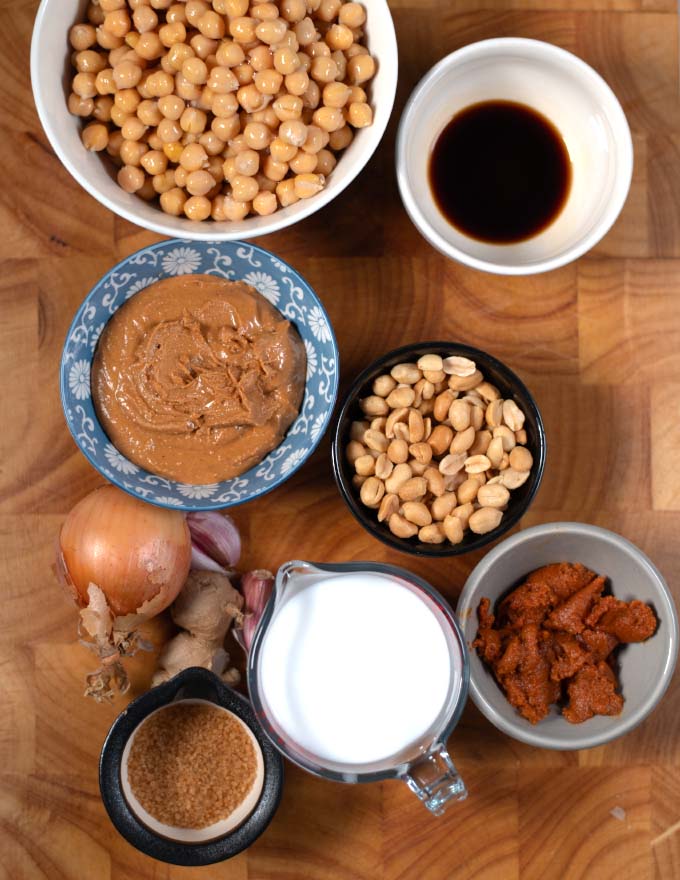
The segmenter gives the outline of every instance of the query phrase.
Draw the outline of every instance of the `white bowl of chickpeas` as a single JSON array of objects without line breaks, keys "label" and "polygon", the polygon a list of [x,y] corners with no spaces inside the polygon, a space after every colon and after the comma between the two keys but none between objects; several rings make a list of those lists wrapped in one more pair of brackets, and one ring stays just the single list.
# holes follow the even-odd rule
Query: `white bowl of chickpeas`
[{"label": "white bowl of chickpeas", "polygon": [[[31,51],[31,74],[34,96],[41,122],[55,152],[72,176],[96,199],[123,218],[161,234],[199,240],[225,240],[250,238],[276,231],[305,218],[331,201],[357,176],[378,146],[393,107],[397,77],[397,44],[387,0],[277,0],[273,2],[247,0],[42,0],[35,22]],[[54,75],[56,59],[64,59],[60,76]]]}]

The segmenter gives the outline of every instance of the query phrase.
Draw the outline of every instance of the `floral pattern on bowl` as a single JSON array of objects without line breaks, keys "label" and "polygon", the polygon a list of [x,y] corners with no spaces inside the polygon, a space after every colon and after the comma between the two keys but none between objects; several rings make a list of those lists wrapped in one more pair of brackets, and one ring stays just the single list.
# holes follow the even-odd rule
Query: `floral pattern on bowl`
[{"label": "floral pattern on bowl", "polygon": [[[67,336],[61,361],[61,397],[67,424],[79,448],[91,463],[105,478],[126,491],[156,505],[188,510],[221,509],[248,501],[270,491],[290,477],[311,455],[329,424],[337,394],[339,371],[337,344],[327,314],[312,289],[294,269],[262,248],[240,242],[198,242],[168,240],[141,250],[122,261],[97,283],[79,308]],[[252,285],[295,325],[303,341],[307,356],[306,388],[300,412],[281,444],[258,464],[239,477],[208,485],[184,484],[147,472],[121,454],[108,439],[98,420],[91,397],[90,372],[96,344],[108,319],[127,299],[164,277],[195,273],[217,275],[230,280],[242,280]]]}]

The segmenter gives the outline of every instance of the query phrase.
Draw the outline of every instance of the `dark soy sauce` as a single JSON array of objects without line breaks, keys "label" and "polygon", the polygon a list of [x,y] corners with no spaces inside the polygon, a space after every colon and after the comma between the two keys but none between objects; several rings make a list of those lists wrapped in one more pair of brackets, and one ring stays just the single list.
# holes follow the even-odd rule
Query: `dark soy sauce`
[{"label": "dark soy sauce", "polygon": [[538,234],[554,221],[566,202],[571,184],[571,164],[565,143],[555,126],[541,114],[526,105],[498,100],[471,105],[454,116],[438,138],[431,157],[429,170],[430,186],[439,209],[452,225],[468,236],[490,243],[507,244],[522,241]]}]

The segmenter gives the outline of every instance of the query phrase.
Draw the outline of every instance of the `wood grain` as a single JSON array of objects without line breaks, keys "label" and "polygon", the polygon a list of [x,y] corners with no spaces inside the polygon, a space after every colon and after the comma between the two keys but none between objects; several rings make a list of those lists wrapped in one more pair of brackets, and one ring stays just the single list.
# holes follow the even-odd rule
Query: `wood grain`
[{"label": "wood grain", "polygon": [[[523,525],[561,519],[585,520],[619,531],[647,551],[680,598],[680,429],[680,116],[677,4],[667,0],[390,0],[400,43],[400,79],[393,121],[379,150],[359,179],[321,213],[262,242],[302,271],[322,297],[336,329],[342,355],[342,387],[374,357],[398,345],[428,338],[455,338],[482,347],[509,363],[532,387],[546,420],[549,450],[545,481]],[[57,528],[72,505],[101,482],[70,440],[59,404],[58,369],[61,346],[72,315],[90,287],[115,261],[158,238],[114,216],[79,189],[50,150],[31,103],[27,53],[37,0],[0,0],[3,51],[0,55],[3,175],[0,191],[0,370],[3,377],[0,412],[0,880],[183,880],[198,873],[154,862],[132,849],[111,827],[98,795],[97,760],[105,733],[124,703],[99,708],[81,697],[89,655],[77,643],[73,610],[54,584],[50,568]],[[337,786],[289,767],[283,803],[267,833],[244,855],[199,872],[205,880],[579,880],[680,877],[680,690],[676,677],[661,706],[644,724],[616,743],[581,753],[543,752],[499,734],[470,703],[449,745],[471,791],[468,800],[437,820],[399,783],[357,787]],[[515,34],[552,41],[581,55],[607,78],[631,120],[636,156],[632,192],[617,224],[591,254],[569,267],[535,278],[505,279],[473,272],[442,258],[418,235],[401,206],[392,169],[398,115],[414,84],[438,58],[471,40]],[[327,438],[310,462],[278,491],[234,512],[246,544],[245,566],[272,567],[299,556],[317,560],[376,559],[405,564],[427,579],[453,602],[480,553],[449,561],[416,560],[391,552],[361,530],[342,503],[332,480]],[[132,662],[133,695],[148,686],[152,657]],[[157,644],[168,634],[168,623],[159,622],[149,633]]]}]

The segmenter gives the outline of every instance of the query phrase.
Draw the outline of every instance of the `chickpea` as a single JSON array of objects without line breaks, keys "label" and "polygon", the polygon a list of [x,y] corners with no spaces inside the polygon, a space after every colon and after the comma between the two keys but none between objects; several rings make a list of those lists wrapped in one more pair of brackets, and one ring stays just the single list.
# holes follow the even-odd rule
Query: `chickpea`
[{"label": "chickpea", "polygon": [[142,71],[140,66],[130,61],[122,61],[113,68],[113,78],[116,88],[121,89],[127,89],[134,88],[139,82],[142,76]]},{"label": "chickpea", "polygon": [[279,12],[278,8],[275,3],[269,2],[256,3],[250,8],[250,15],[260,21],[275,20],[278,18]]},{"label": "chickpea", "polygon": [[149,61],[157,59],[164,55],[164,47],[158,35],[154,32],[149,32],[141,35],[135,46],[135,51],[138,56],[145,60]]},{"label": "chickpea", "polygon": [[276,182],[267,177],[262,173],[258,173],[255,178],[261,191],[275,193],[276,186]]},{"label": "chickpea", "polygon": [[100,95],[114,94],[116,91],[116,87],[113,78],[113,72],[112,68],[105,68],[96,75],[95,82],[96,91]]},{"label": "chickpea", "polygon": [[113,106],[113,98],[109,96],[100,96],[95,98],[93,104],[94,104],[93,109],[89,115],[93,115],[99,122],[107,122],[111,120],[111,110]]},{"label": "chickpea", "polygon": [[264,124],[273,131],[277,129],[280,121],[271,106],[269,106],[248,116],[246,123],[251,122],[260,122]]},{"label": "chickpea", "polygon": [[117,181],[120,187],[127,193],[135,193],[143,186],[145,178],[144,173],[140,167],[136,166],[124,165],[118,172],[117,177]]},{"label": "chickpea", "polygon": [[369,54],[359,54],[349,59],[347,63],[347,74],[352,84],[359,85],[371,79],[375,74],[376,67],[374,59]]},{"label": "chickpea", "polygon": [[147,144],[139,141],[132,141],[123,139],[120,146],[119,155],[124,164],[128,166],[141,166],[141,158],[145,155],[148,150]]},{"label": "chickpea", "polygon": [[354,2],[346,2],[340,8],[338,14],[338,20],[340,24],[352,28],[358,28],[362,27],[366,20],[366,14],[364,8],[360,3]]},{"label": "chickpea", "polygon": [[140,141],[147,131],[147,126],[136,116],[129,116],[125,121],[121,128],[122,134],[125,140]]},{"label": "chickpea", "polygon": [[82,51],[90,48],[96,44],[96,32],[92,24],[83,23],[73,25],[69,31],[69,40],[73,49],[77,51]]},{"label": "chickpea", "polygon": [[249,7],[249,0],[221,0],[222,4],[224,8],[219,10],[222,14],[227,15],[231,18],[245,16]]},{"label": "chickpea", "polygon": [[183,62],[181,70],[183,76],[191,83],[198,85],[206,83],[208,78],[208,68],[204,61],[199,58],[195,57],[187,59]]},{"label": "chickpea", "polygon": [[180,216],[183,212],[184,206],[188,198],[185,192],[180,188],[173,186],[172,188],[161,193],[160,198],[160,206],[164,212],[174,216]]},{"label": "chickpea", "polygon": [[201,34],[211,39],[220,39],[224,37],[226,29],[224,19],[213,10],[208,10],[197,21],[196,26]]},{"label": "chickpea", "polygon": [[252,201],[252,208],[255,213],[261,216],[267,216],[272,214],[276,211],[277,205],[277,199],[275,193],[268,191],[260,191]]},{"label": "chickpea", "polygon": [[233,68],[234,73],[240,85],[247,85],[252,83],[254,78],[254,70],[249,63],[245,62]]},{"label": "chickpea", "polygon": [[134,10],[132,18],[135,29],[141,34],[154,30],[158,24],[158,17],[154,10],[145,5],[140,5]]},{"label": "chickpea", "polygon": [[171,120],[178,120],[184,111],[185,107],[185,102],[180,98],[173,94],[161,97],[158,101],[158,108],[164,117]]},{"label": "chickpea", "polygon": [[251,149],[240,152],[234,159],[234,163],[235,169],[239,175],[248,176],[255,176],[259,170],[260,160],[260,156],[258,152]]},{"label": "chickpea", "polygon": [[320,20],[326,22],[330,22],[337,18],[342,5],[342,0],[322,0],[318,8],[317,15]]},{"label": "chickpea", "polygon": [[194,133],[199,134],[204,131],[207,123],[207,116],[205,112],[193,107],[187,107],[180,118],[180,125],[183,131],[190,133]]},{"label": "chickpea", "polygon": [[351,93],[351,89],[343,83],[337,82],[332,82],[324,86],[322,97],[323,102],[325,106],[340,109],[344,107],[350,98]]},{"label": "chickpea", "polygon": [[337,67],[338,73],[336,80],[344,82],[346,80],[347,60],[345,54],[341,51],[337,50],[332,53],[331,57],[335,62]]},{"label": "chickpea", "polygon": [[185,15],[187,20],[193,27],[197,27],[198,22],[203,15],[210,9],[209,4],[203,0],[189,0],[185,4]]},{"label": "chickpea", "polygon": [[336,152],[345,149],[353,141],[353,134],[349,126],[346,125],[338,130],[330,133],[329,144],[330,148]]},{"label": "chickpea", "polygon": [[230,40],[226,40],[220,44],[216,52],[216,58],[217,64],[223,67],[232,68],[237,66],[245,61],[245,53],[242,47],[237,43]]},{"label": "chickpea", "polygon": [[317,158],[316,154],[300,151],[290,160],[289,164],[291,171],[298,175],[314,172],[316,170],[317,162]]},{"label": "chickpea", "polygon": [[317,41],[308,46],[307,49],[306,54],[312,59],[319,57],[331,58],[331,50],[325,42],[321,41]]},{"label": "chickpea", "polygon": [[[95,101],[91,98],[84,98],[71,92],[68,99],[68,108],[70,113],[77,116],[84,117],[88,117],[92,115],[95,108]],[[100,97],[96,100],[102,100]]]},{"label": "chickpea", "polygon": [[248,51],[248,59],[250,64],[255,72],[273,69],[273,54],[269,46],[260,44]]},{"label": "chickpea", "polygon": [[255,86],[260,93],[266,95],[276,95],[280,90],[283,80],[283,75],[277,71],[273,70],[265,70],[254,73],[254,82]]},{"label": "chickpea", "polygon": [[240,131],[240,120],[238,115],[236,114],[227,117],[216,117],[212,120],[211,127],[211,131],[218,137],[226,143]]},{"label": "chickpea", "polygon": [[311,67],[312,58],[308,53],[304,52],[299,52],[298,57],[300,66],[300,70],[305,72],[305,73],[309,74]]},{"label": "chickpea", "polygon": [[224,94],[235,91],[239,88],[239,83],[234,73],[228,67],[214,66],[210,72],[210,76],[208,80],[208,87],[216,94]]},{"label": "chickpea", "polygon": [[92,73],[79,73],[74,77],[72,85],[73,92],[80,97],[86,99],[95,97],[98,93],[96,85],[96,76]]},{"label": "chickpea", "polygon": [[268,104],[271,99],[270,97],[261,93],[257,88],[253,82],[251,84],[240,87],[236,94],[238,101],[241,106],[248,114],[264,108]]},{"label": "chickpea", "polygon": [[94,50],[83,50],[75,54],[75,65],[78,72],[85,73],[92,73],[96,74],[103,69],[107,67],[107,63],[104,55]]},{"label": "chickpea", "polygon": [[97,26],[102,24],[104,20],[105,14],[101,7],[97,4],[90,2],[87,8],[87,18],[91,25]]},{"label": "chickpea", "polygon": [[183,130],[178,120],[170,119],[168,118],[163,120],[158,124],[157,133],[161,140],[165,143],[171,143],[179,141],[182,136]]},{"label": "chickpea", "polygon": [[314,124],[330,133],[342,129],[345,125],[344,115],[340,109],[329,107],[321,107],[314,112],[313,119]]},{"label": "chickpea", "polygon": [[284,75],[292,74],[298,67],[300,62],[297,53],[288,47],[282,46],[275,49],[273,57],[273,66],[278,72]]},{"label": "chickpea", "polygon": [[354,41],[354,37],[350,28],[341,24],[333,24],[326,34],[325,39],[331,50],[337,50],[344,51],[348,49]]},{"label": "chickpea", "polygon": [[278,19],[271,21],[263,21],[256,26],[255,31],[256,38],[267,44],[271,45],[279,43],[283,38],[287,30],[287,25],[282,19]]},{"label": "chickpea", "polygon": [[298,147],[302,146],[305,142],[307,137],[307,126],[299,120],[288,120],[281,123],[278,132],[279,138],[286,143]]},{"label": "chickpea", "polygon": [[242,16],[230,20],[229,25],[229,32],[235,42],[242,44],[253,43],[257,38],[256,29],[258,22],[254,19],[247,16]]},{"label": "chickpea", "polygon": [[307,153],[315,154],[328,145],[329,139],[329,134],[326,130],[322,129],[315,125],[309,125],[307,129],[307,138],[305,142],[302,146],[302,150]]},{"label": "chickpea", "polygon": [[265,176],[271,180],[278,182],[283,181],[289,169],[289,167],[287,163],[275,161],[271,156],[267,156],[264,162],[263,169]]},{"label": "chickpea", "polygon": [[183,189],[185,189],[188,176],[190,172],[186,168],[179,166],[174,169],[174,179],[175,185]]},{"label": "chickpea", "polygon": [[259,190],[258,184],[252,177],[236,173],[231,179],[232,191],[233,196],[237,201],[250,202],[257,194]]},{"label": "chickpea", "polygon": [[318,56],[313,58],[311,68],[311,77],[318,82],[327,83],[333,82],[337,76],[338,72],[337,66],[335,62],[332,58],[323,56]]},{"label": "chickpea", "polygon": [[206,167],[208,159],[208,155],[203,146],[196,143],[185,146],[179,159],[179,163],[181,167],[190,172],[202,169]]},{"label": "chickpea", "polygon": [[126,4],[126,0],[99,0],[99,4],[103,12],[106,13],[117,10],[125,8]]},{"label": "chickpea", "polygon": [[284,81],[285,87],[289,94],[300,96],[305,93],[310,83],[308,75],[305,71],[301,70],[286,75]]},{"label": "chickpea", "polygon": [[311,18],[306,17],[296,23],[294,27],[294,32],[300,46],[307,46],[318,40],[319,35]]},{"label": "chickpea", "polygon": [[120,161],[120,151],[123,141],[122,134],[117,129],[109,133],[109,138],[106,151],[113,159]]},{"label": "chickpea", "polygon": [[211,55],[215,55],[220,41],[211,39],[199,33],[194,35],[188,43],[194,52],[194,54],[203,60],[207,59]]},{"label": "chickpea", "polygon": [[287,22],[296,23],[302,20],[307,15],[307,9],[304,0],[282,0],[281,5],[281,15]]},{"label": "chickpea", "polygon": [[230,195],[224,197],[222,209],[226,218],[232,221],[238,221],[244,219],[248,214],[250,205],[246,202],[242,202],[237,200]]},{"label": "chickpea", "polygon": [[212,176],[207,170],[197,170],[188,174],[186,182],[186,190],[193,196],[204,196],[212,190],[216,183],[215,179]]},{"label": "chickpea", "polygon": [[172,5],[172,0],[150,0],[150,5],[155,9],[164,10],[168,8]]},{"label": "chickpea", "polygon": [[187,21],[186,14],[186,4],[182,2],[173,3],[167,10],[165,16],[166,22],[171,23],[179,22],[185,24]]},{"label": "chickpea", "polygon": [[243,133],[245,142],[248,148],[255,150],[263,150],[270,144],[274,136],[270,129],[262,123],[253,122],[247,124]]},{"label": "chickpea", "polygon": [[177,163],[184,149],[184,145],[180,142],[173,142],[169,143],[163,143],[162,150],[170,162]]},{"label": "chickpea", "polygon": [[124,37],[119,37],[104,29],[103,26],[98,26],[96,32],[96,37],[98,45],[105,50],[110,50],[121,47],[124,43]]},{"label": "chickpea", "polygon": [[277,137],[269,144],[269,152],[271,157],[277,162],[289,162],[296,154],[298,149],[296,146],[286,142]]},{"label": "chickpea", "polygon": [[316,172],[327,176],[331,173],[337,164],[337,160],[333,153],[325,149],[321,149],[317,155],[317,159]]},{"label": "chickpea", "polygon": [[347,113],[347,122],[355,128],[363,128],[371,125],[373,120],[373,112],[371,106],[367,103],[353,103],[349,105]]},{"label": "chickpea", "polygon": [[279,202],[282,207],[287,207],[297,202],[300,198],[296,193],[293,179],[281,180],[276,189],[276,194]]},{"label": "chickpea", "polygon": [[303,107],[303,102],[300,97],[288,94],[284,94],[273,102],[272,108],[275,115],[279,121],[285,121],[295,119],[299,119],[302,113]]},{"label": "chickpea", "polygon": [[107,147],[109,138],[107,127],[100,123],[91,123],[84,128],[81,135],[82,142],[87,150],[97,152],[104,150]]},{"label": "chickpea", "polygon": [[125,9],[118,9],[118,10],[107,13],[102,26],[104,30],[116,37],[125,37],[131,28],[131,22],[129,12]]},{"label": "chickpea", "polygon": [[350,86],[350,90],[349,103],[363,103],[367,102],[367,95],[364,89],[356,85],[352,85],[354,86]]},{"label": "chickpea", "polygon": [[310,173],[297,174],[294,180],[294,191],[296,196],[300,199],[306,199],[316,194],[322,190],[325,184],[325,178],[321,175]]},{"label": "chickpea", "polygon": [[163,152],[155,150],[148,150],[140,159],[140,165],[151,176],[161,175],[166,171],[168,163],[167,158]]},{"label": "chickpea", "polygon": [[321,94],[320,89],[317,83],[311,80],[308,87],[302,97],[303,101],[303,107],[309,109],[313,110],[317,108],[321,99]]}]

